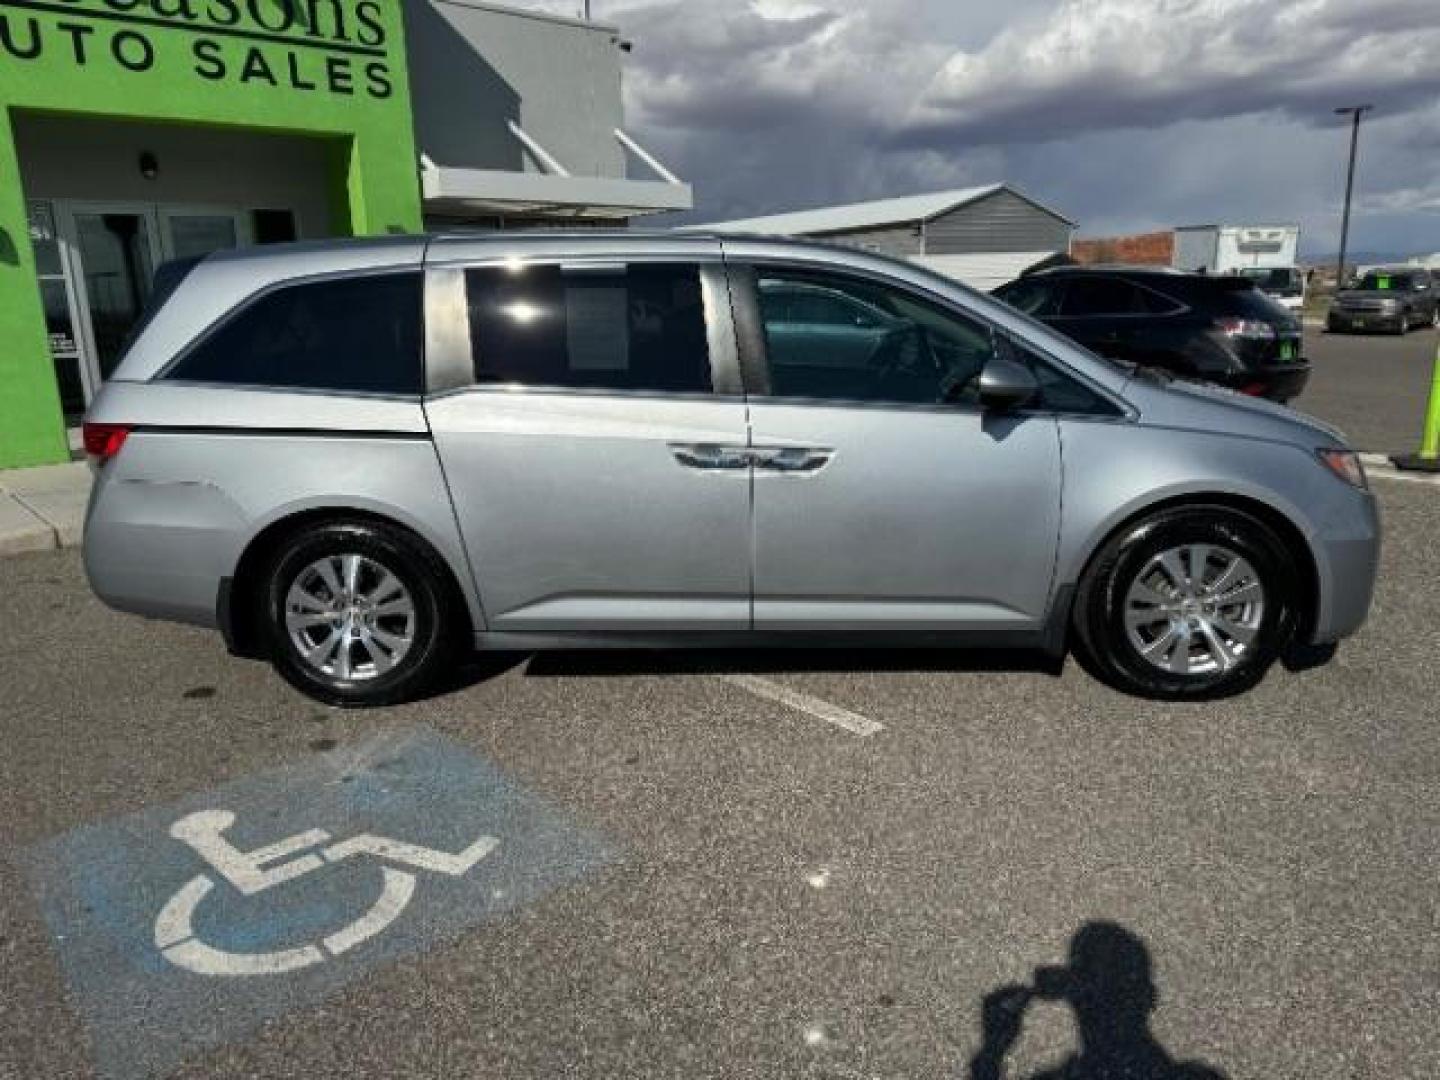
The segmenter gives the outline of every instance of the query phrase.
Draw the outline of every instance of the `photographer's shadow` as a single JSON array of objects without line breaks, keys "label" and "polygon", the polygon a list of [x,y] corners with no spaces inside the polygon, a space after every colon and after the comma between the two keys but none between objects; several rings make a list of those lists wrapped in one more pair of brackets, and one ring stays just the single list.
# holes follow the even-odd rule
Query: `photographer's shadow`
[{"label": "photographer's shadow", "polygon": [[1029,1080],[1226,1080],[1222,1071],[1200,1062],[1176,1062],[1150,1031],[1150,1017],[1158,1001],[1149,953],[1142,939],[1115,923],[1090,922],[1079,929],[1070,942],[1068,967],[1037,969],[1033,984],[1000,987],[982,1000],[983,1045],[970,1063],[969,1080],[996,1080],[1007,1075],[1003,1059],[1020,1036],[1025,1009],[1035,1000],[1062,1001],[1075,1013],[1081,1046],[1078,1052],[1059,1065],[1034,1074]]}]

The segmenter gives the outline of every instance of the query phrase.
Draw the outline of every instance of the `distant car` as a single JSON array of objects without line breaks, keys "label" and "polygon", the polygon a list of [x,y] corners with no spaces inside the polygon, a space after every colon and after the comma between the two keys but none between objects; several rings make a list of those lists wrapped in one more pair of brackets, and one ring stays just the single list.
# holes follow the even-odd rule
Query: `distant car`
[{"label": "distant car", "polygon": [[1237,271],[1238,275],[1249,279],[1267,296],[1299,318],[1304,306],[1306,290],[1305,273],[1297,266],[1267,267],[1245,267]]},{"label": "distant car", "polygon": [[1247,277],[1201,275],[1151,267],[1076,267],[1059,267],[1024,277],[994,290],[997,297],[1058,330],[1100,355],[1124,362],[1163,369],[1177,375],[1217,384],[1254,396],[1285,402],[1300,394],[1310,376],[1300,321],[1261,292]]},{"label": "distant car", "polygon": [[1411,267],[1391,270],[1381,269],[1367,272],[1355,286],[1338,292],[1328,313],[1327,328],[1330,332],[1380,330],[1401,335],[1418,326],[1440,326],[1440,294],[1428,269]]}]

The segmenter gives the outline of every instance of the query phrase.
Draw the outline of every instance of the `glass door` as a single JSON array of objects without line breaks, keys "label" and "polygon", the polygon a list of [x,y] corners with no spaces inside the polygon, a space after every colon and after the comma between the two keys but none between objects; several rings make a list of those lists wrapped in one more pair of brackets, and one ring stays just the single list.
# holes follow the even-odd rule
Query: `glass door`
[{"label": "glass door", "polygon": [[86,315],[84,354],[89,373],[91,394],[112,374],[131,330],[139,320],[149,295],[157,256],[157,224],[152,210],[145,207],[76,203],[63,207],[61,229],[73,248],[81,271],[76,277],[82,309]]},{"label": "glass door", "polygon": [[[114,370],[150,296],[155,267],[171,259],[197,257],[250,243],[249,221],[243,212],[224,207],[64,202],[55,202],[51,211],[59,259],[67,261],[56,282],[47,285],[44,256],[37,240],[37,254],[42,256],[41,285],[52,330],[52,347],[67,412],[80,412]],[[61,305],[61,296],[68,297],[68,306]]]},{"label": "glass door", "polygon": [[64,412],[68,420],[82,414],[91,395],[88,370],[83,362],[78,315],[79,305],[73,289],[73,275],[70,254],[57,233],[54,206],[49,201],[32,201],[28,206],[29,233],[36,260],[37,274],[48,335],[48,342]]}]

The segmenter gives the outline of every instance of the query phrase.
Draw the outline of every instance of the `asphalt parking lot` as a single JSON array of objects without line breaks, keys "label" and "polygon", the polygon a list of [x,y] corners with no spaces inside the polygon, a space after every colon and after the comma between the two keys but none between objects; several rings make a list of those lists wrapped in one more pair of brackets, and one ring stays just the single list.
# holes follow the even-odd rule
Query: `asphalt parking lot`
[{"label": "asphalt parking lot", "polygon": [[1358,450],[1384,454],[1413,452],[1419,445],[1434,358],[1440,337],[1434,330],[1414,331],[1404,336],[1331,334],[1315,329],[1306,329],[1307,352],[1313,366],[1310,384],[1293,405],[1340,428]]},{"label": "asphalt parking lot", "polygon": [[[302,700],[261,665],[230,659],[212,634],[111,614],[87,594],[74,551],[1,559],[5,754],[0,755],[0,1075],[22,1077],[877,1077],[962,1077],[982,1043],[982,998],[1065,960],[1072,939],[1126,941],[1124,970],[1101,982],[1107,1014],[1138,1021],[1091,1036],[1117,1044],[1144,1039],[1145,956],[1158,994],[1149,1034],[1170,1054],[1239,1077],[1434,1077],[1440,1070],[1440,847],[1440,748],[1433,538],[1440,532],[1440,489],[1380,483],[1389,537],[1372,621],[1326,668],[1272,675],[1254,694],[1224,703],[1178,707],[1134,701],[1098,686],[1072,663],[1055,672],[1035,657],[973,654],[562,654],[473,667],[447,694],[406,708],[343,714]],[[236,857],[323,824],[332,840],[378,832],[435,850],[392,856],[383,887],[411,880],[415,902],[385,909],[377,867],[329,849],[308,894],[298,882],[199,914],[169,941],[288,946],[355,920],[351,938],[327,937],[310,970],[226,978],[181,971],[180,951],[160,953],[161,901],[206,864],[164,829],[187,812],[233,811]],[[1077,1045],[1072,1010],[1048,999],[1028,1008],[1009,1076],[1027,1076]],[[443,863],[484,831],[500,845],[466,869]]]}]

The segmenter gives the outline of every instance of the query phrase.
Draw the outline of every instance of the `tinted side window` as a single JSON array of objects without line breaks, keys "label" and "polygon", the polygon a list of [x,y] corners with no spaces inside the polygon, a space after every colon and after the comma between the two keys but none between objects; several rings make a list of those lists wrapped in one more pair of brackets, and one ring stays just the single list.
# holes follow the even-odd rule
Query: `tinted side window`
[{"label": "tinted side window", "polygon": [[[905,290],[862,279],[809,271],[760,268],[758,275],[761,315],[766,341],[773,395],[828,400],[930,404],[977,401],[979,375],[994,351],[988,328]],[[856,310],[874,313],[866,324],[793,321],[765,303],[763,297],[808,288],[848,300]]]},{"label": "tinted side window", "polygon": [[1019,280],[997,290],[997,295],[1006,303],[1024,313],[1040,319],[1056,316],[1059,307],[1057,290],[1051,284],[1037,280]]},{"label": "tinted side window", "polygon": [[1060,313],[1065,316],[1092,316],[1140,313],[1144,311],[1137,288],[1126,281],[1114,278],[1092,277],[1076,277],[1068,281]]},{"label": "tinted side window", "polygon": [[699,270],[695,265],[638,264],[625,267],[570,268],[553,265],[479,268],[466,272],[475,379],[482,384],[507,383],[549,387],[706,393],[712,386]]},{"label": "tinted side window", "polygon": [[317,281],[285,286],[266,293],[223,322],[180,359],[166,378],[243,385],[360,392],[418,394],[422,388],[422,278],[418,271]]},{"label": "tinted side window", "polygon": [[1149,288],[1140,287],[1136,290],[1141,311],[1150,314],[1170,314],[1180,311],[1184,305],[1179,301]]},{"label": "tinted side window", "polygon": [[1225,316],[1236,316],[1270,322],[1290,322],[1291,316],[1283,307],[1259,290],[1254,288],[1219,287],[1212,290],[1212,296],[1206,298],[1205,307],[1211,314]]},{"label": "tinted side window", "polygon": [[1076,379],[1065,373],[1021,343],[1007,337],[1006,346],[1011,356],[1030,367],[1041,387],[1037,407],[1049,411],[1071,415],[1118,416],[1120,411],[1111,403]]}]

